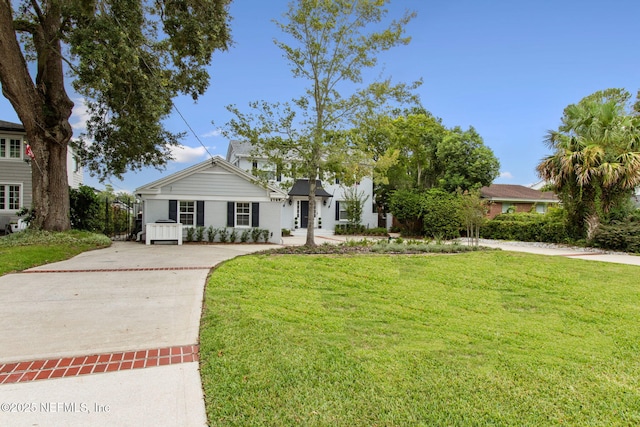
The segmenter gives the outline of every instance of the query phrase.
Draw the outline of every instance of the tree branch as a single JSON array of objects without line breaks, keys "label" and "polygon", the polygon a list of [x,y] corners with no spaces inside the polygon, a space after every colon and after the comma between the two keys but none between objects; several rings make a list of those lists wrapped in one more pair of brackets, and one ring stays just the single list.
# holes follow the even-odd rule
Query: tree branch
[{"label": "tree branch", "polygon": [[13,27],[16,32],[24,32],[28,33],[33,34],[37,31],[37,27],[34,23],[27,20],[19,19],[17,19],[13,21]]}]

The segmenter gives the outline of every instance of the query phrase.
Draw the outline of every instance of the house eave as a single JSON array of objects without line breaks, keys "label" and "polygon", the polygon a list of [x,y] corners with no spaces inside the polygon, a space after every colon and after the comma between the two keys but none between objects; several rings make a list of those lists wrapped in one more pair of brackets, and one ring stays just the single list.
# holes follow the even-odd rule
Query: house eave
[{"label": "house eave", "polygon": [[493,202],[499,202],[522,203],[558,203],[561,201],[557,199],[533,199],[515,198],[493,197],[483,197],[483,199]]}]

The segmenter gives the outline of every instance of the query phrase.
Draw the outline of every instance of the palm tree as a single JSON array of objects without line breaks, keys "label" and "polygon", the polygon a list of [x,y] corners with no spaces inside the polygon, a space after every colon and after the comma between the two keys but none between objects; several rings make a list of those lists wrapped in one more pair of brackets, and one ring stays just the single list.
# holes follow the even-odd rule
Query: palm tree
[{"label": "palm tree", "polygon": [[568,212],[573,233],[578,236],[586,234],[589,239],[597,227],[613,208],[620,206],[640,183],[640,117],[627,113],[628,92],[617,89],[612,89],[605,91],[597,92],[566,108],[558,131],[549,131],[544,142],[555,152],[543,159],[537,168],[539,175],[553,185]]}]

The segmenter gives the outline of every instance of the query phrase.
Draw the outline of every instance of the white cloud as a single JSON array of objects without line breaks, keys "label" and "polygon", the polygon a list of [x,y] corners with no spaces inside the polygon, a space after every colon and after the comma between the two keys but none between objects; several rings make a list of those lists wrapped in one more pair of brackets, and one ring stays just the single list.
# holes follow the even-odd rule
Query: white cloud
[{"label": "white cloud", "polygon": [[205,138],[216,137],[220,136],[222,133],[222,129],[218,128],[201,135],[201,137]]},{"label": "white cloud", "polygon": [[174,162],[181,163],[190,163],[199,160],[208,154],[205,148],[201,146],[199,147],[190,147],[182,145],[171,147],[171,152]]},{"label": "white cloud", "polygon": [[70,123],[75,133],[78,134],[86,130],[86,124],[90,117],[84,98],[73,99],[74,106],[70,120]]},{"label": "white cloud", "polygon": [[506,171],[505,171],[500,173],[499,177],[505,179],[513,179],[513,176],[510,172]]}]

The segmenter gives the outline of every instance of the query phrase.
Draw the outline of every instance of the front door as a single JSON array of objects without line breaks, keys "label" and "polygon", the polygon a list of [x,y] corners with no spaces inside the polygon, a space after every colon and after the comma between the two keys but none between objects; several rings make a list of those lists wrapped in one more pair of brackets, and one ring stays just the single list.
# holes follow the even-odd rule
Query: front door
[{"label": "front door", "polygon": [[301,221],[301,228],[306,228],[308,227],[309,205],[309,201],[301,201],[300,211]]}]

